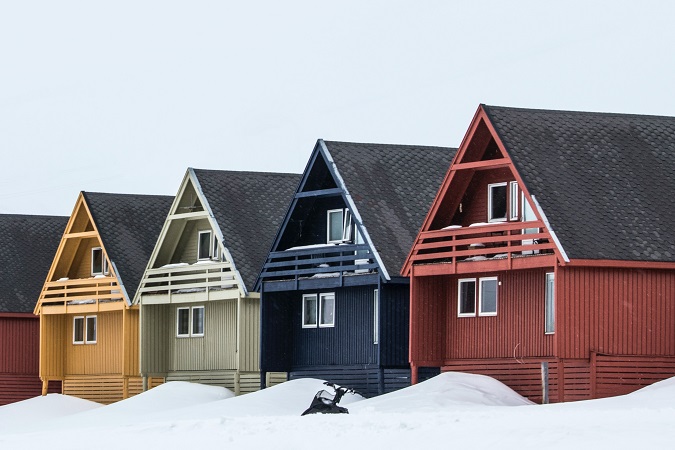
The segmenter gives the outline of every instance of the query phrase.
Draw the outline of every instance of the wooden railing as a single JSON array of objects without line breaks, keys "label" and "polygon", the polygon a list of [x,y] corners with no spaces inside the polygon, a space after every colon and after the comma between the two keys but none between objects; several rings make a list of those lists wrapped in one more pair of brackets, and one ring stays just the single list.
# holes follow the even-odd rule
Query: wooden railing
[{"label": "wooden railing", "polygon": [[103,277],[99,278],[76,279],[68,280],[47,282],[40,296],[40,301],[43,306],[87,304],[97,304],[104,302],[120,301],[124,298],[120,287],[114,277]]},{"label": "wooden railing", "polygon": [[422,232],[419,236],[411,257],[412,263],[424,263],[473,261],[489,259],[507,259],[528,255],[552,254],[555,247],[544,227],[543,223],[539,221],[509,222]]},{"label": "wooden railing", "polygon": [[204,291],[215,288],[222,289],[233,288],[239,286],[230,262],[208,262],[162,268],[147,269],[139,290],[141,294],[163,294],[194,290]]},{"label": "wooden railing", "polygon": [[311,246],[290,250],[271,252],[259,278],[265,281],[297,278],[336,274],[340,276],[346,273],[365,273],[377,268],[377,264],[374,260],[367,244],[338,244],[340,245]]}]

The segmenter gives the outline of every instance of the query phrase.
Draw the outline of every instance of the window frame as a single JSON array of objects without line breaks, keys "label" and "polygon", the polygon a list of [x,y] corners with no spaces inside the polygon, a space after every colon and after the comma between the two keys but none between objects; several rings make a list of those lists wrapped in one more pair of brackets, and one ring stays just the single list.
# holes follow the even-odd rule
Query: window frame
[{"label": "window frame", "polygon": [[353,216],[351,212],[348,208],[345,208],[343,215],[343,223],[342,242],[352,242]]},{"label": "window frame", "polygon": [[[498,293],[499,285],[498,276],[492,276],[490,277],[482,277],[478,278],[478,282],[477,286],[478,290],[478,300],[477,315],[487,317],[493,316],[497,316],[498,310],[498,301],[499,297]],[[495,281],[495,308],[494,312],[482,312],[483,298],[483,281]]]},{"label": "window frame", "polygon": [[513,221],[517,221],[520,219],[519,202],[519,189],[517,181],[510,181],[509,184],[509,197],[508,212],[509,220]]},{"label": "window frame", "polygon": [[218,238],[213,234],[212,233],[211,245],[212,251],[211,256],[210,256],[212,260],[219,260],[220,258],[220,253],[221,255],[220,248]]},{"label": "window frame", "polygon": [[[319,293],[318,314],[318,324],[319,328],[331,328],[335,326],[336,310],[336,297],[334,292],[329,292],[325,293]],[[332,322],[328,323],[323,323],[323,304],[322,300],[327,297],[332,297],[332,301],[333,307]]]},{"label": "window frame", "polygon": [[[97,344],[97,334],[98,330],[97,323],[97,315],[85,315],[84,338],[84,344]],[[89,323],[90,319],[94,319],[94,333],[93,340],[89,340],[89,330],[90,328]]]},{"label": "window frame", "polygon": [[[203,304],[198,306],[192,306],[190,309],[190,320],[189,325],[190,337],[204,337],[205,333],[205,307]],[[201,325],[202,331],[201,333],[195,333],[195,324],[194,320],[195,316],[194,312],[197,308],[202,310],[202,316],[201,314],[202,321]]]},{"label": "window frame", "polygon": [[[544,331],[546,335],[551,335],[555,334],[555,272],[547,272],[545,278],[545,286]],[[551,283],[551,289],[549,290],[549,283]],[[549,324],[549,315],[551,317],[551,321]],[[549,291],[552,295],[549,299]]]},{"label": "window frame", "polygon": [[[314,294],[302,294],[302,310],[301,314],[302,328],[317,328],[319,320],[319,311],[318,296],[315,292]],[[314,319],[314,324],[307,324],[305,321],[305,317],[306,300],[311,300],[313,298],[315,306],[314,311],[315,312]]]},{"label": "window frame", "polygon": [[[75,345],[83,345],[85,344],[86,332],[86,325],[85,316],[74,316],[73,319],[73,332],[72,343]],[[81,320],[82,324],[81,329],[82,337],[80,341],[76,340],[76,322],[78,319]]]},{"label": "window frame", "polygon": [[[458,300],[457,298],[458,309],[457,311],[458,317],[475,317],[477,312],[477,306],[478,286],[475,278],[463,278],[458,280]],[[474,311],[470,313],[466,313],[461,312],[462,300],[461,296],[462,292],[462,283],[474,283],[474,297],[473,301],[474,307]]]},{"label": "window frame", "polygon": [[[90,272],[91,276],[102,275],[108,275],[109,271],[107,263],[107,259],[103,250],[101,246],[96,247],[92,247],[90,253],[91,260],[90,263]],[[94,252],[98,250],[101,254],[101,272],[94,272]]]},{"label": "window frame", "polygon": [[[507,182],[501,182],[497,183],[490,183],[487,188],[488,198],[487,218],[488,223],[501,222],[507,221],[509,216],[508,199],[509,194]],[[505,187],[505,197],[504,201],[505,205],[505,213],[504,217],[496,218],[492,217],[492,206],[493,200],[492,189],[498,187]]]},{"label": "window frame", "polygon": [[[190,307],[176,307],[176,338],[186,338],[190,337],[191,319]],[[184,334],[180,334],[180,310],[187,310],[187,332]]]},{"label": "window frame", "polygon": [[331,243],[341,243],[344,241],[341,239],[335,240],[331,240],[331,215],[337,213],[341,214],[341,218],[340,222],[342,225],[342,229],[340,233],[340,236],[344,237],[344,231],[345,209],[340,207],[339,209],[335,209],[327,210],[327,237],[326,242],[330,244]]},{"label": "window frame", "polygon": [[373,342],[374,346],[379,344],[379,289],[374,289],[374,321],[373,325],[374,327]]},{"label": "window frame", "polygon": [[[197,258],[197,261],[203,261],[210,260],[212,256],[211,254],[213,245],[213,235],[212,230],[202,230],[198,232]],[[207,249],[208,249],[208,256],[204,257],[201,257],[202,241],[201,236],[204,234],[209,234],[209,241]]]}]

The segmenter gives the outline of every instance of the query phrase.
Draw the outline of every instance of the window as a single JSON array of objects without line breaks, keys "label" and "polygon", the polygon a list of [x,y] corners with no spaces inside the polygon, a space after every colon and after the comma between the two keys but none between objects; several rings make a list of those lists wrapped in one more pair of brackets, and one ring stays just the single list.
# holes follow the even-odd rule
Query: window
[{"label": "window", "polygon": [[375,288],[374,293],[374,329],[373,344],[379,344],[379,290]]},{"label": "window", "polygon": [[320,294],[320,320],[319,327],[333,327],[335,319],[335,297],[334,293],[328,293],[326,294]]},{"label": "window", "polygon": [[105,258],[101,247],[96,247],[91,249],[91,276],[100,275],[106,275],[109,273],[107,265],[107,261]]},{"label": "window", "polygon": [[342,241],[344,234],[344,209],[338,209],[336,210],[328,210],[327,223],[328,228],[327,237],[327,243],[338,243]]},{"label": "window", "polygon": [[351,212],[347,209],[345,209],[344,214],[343,227],[342,242],[351,242],[352,238],[352,216]]},{"label": "window", "polygon": [[200,231],[198,234],[198,260],[210,259],[211,255],[211,231]]},{"label": "window", "polygon": [[518,185],[516,181],[511,181],[509,184],[510,193],[509,204],[509,220],[519,220],[519,204]]},{"label": "window", "polygon": [[97,340],[97,316],[86,316],[86,338],[85,342],[88,344],[95,344]]},{"label": "window", "polygon": [[554,333],[555,329],[555,302],[554,279],[554,273],[547,273],[546,276],[545,305],[545,333],[550,334]]},{"label": "window", "polygon": [[489,278],[480,278],[479,281],[480,284],[479,289],[480,294],[479,307],[479,315],[484,316],[497,315],[497,290],[498,284],[497,277],[491,277]]},{"label": "window", "polygon": [[204,337],[205,310],[205,306],[195,306],[193,307],[181,307],[177,308],[177,337]]},{"label": "window", "polygon": [[303,294],[302,315],[303,319],[302,326],[304,328],[313,328],[317,326],[317,294]]},{"label": "window", "polygon": [[73,344],[84,344],[84,316],[76,316],[73,320]]},{"label": "window", "polygon": [[211,255],[213,260],[219,260],[220,258],[220,252],[219,243],[218,239],[214,236],[213,243],[213,249]]},{"label": "window", "polygon": [[507,217],[507,182],[491,184],[488,185],[488,222],[493,222],[506,221]]},{"label": "window", "polygon": [[476,279],[460,279],[458,283],[458,316],[475,316],[476,310]]}]

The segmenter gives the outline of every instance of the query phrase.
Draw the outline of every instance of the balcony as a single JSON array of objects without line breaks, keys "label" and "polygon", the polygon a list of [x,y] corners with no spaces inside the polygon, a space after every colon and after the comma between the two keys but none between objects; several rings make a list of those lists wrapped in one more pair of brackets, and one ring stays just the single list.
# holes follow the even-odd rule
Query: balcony
[{"label": "balcony", "polygon": [[123,296],[116,277],[100,276],[86,279],[63,279],[46,283],[40,296],[40,306],[43,313],[51,314],[82,313],[117,310],[124,307]]},{"label": "balcony", "polygon": [[142,297],[142,304],[156,304],[193,301],[204,301],[237,298],[239,294],[239,284],[232,267],[231,263],[215,261],[200,261],[193,264],[182,263],[174,264],[169,264],[160,268],[148,269],[140,285],[139,292]]},{"label": "balcony", "polygon": [[414,273],[420,275],[429,275],[453,273],[468,273],[492,270],[493,271],[552,266],[555,262],[555,244],[541,221],[529,221],[527,222],[505,222],[485,224],[476,224],[466,227],[455,226],[421,233],[411,255],[410,260],[415,267]]},{"label": "balcony", "polygon": [[266,285],[265,290],[295,290],[305,288],[352,285],[371,283],[373,278],[377,281],[377,265],[367,244],[318,244],[291,248],[284,251],[271,252],[260,276],[261,281],[266,282],[274,281],[279,283]]}]

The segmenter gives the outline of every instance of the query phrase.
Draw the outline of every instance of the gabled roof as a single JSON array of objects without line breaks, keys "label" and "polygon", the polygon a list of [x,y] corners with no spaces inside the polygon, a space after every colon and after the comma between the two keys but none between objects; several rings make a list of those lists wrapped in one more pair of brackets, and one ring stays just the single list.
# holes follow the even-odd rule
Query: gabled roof
[{"label": "gabled roof", "polygon": [[325,141],[319,141],[324,143],[334,162],[338,172],[362,219],[365,227],[388,273],[392,275],[398,275],[450,163],[456,152],[455,148],[406,145],[372,144]]},{"label": "gabled roof", "polygon": [[205,198],[222,233],[225,247],[230,251],[234,263],[249,291],[253,289],[260,268],[264,262],[275,235],[283,219],[301,177],[297,174],[250,172],[242,172],[215,170],[193,169]]},{"label": "gabled roof", "polygon": [[173,200],[171,196],[82,192],[110,261],[115,265],[129,297],[129,301],[134,298],[135,293],[160,232],[165,219]]},{"label": "gabled roof", "polygon": [[68,217],[51,216],[1,214],[0,222],[0,313],[32,313],[38,298],[60,240],[68,221]]},{"label": "gabled roof", "polygon": [[521,109],[482,105],[499,138],[510,156],[527,189],[537,200],[570,259],[600,259],[642,261],[675,261],[675,117]]}]

